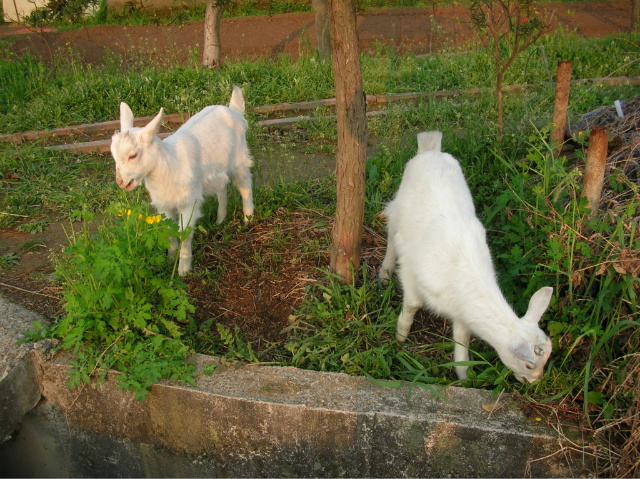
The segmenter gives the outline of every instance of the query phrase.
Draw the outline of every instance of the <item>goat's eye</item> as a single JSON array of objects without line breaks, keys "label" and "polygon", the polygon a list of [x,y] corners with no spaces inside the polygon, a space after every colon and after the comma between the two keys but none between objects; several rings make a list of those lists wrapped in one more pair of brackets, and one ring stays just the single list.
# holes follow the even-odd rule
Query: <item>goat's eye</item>
[{"label": "goat's eye", "polygon": [[128,160],[131,161],[136,159],[138,155],[139,154],[135,153],[130,155],[129,154]]},{"label": "goat's eye", "polygon": [[531,370],[535,368],[535,365],[533,365],[530,363],[526,363],[525,365],[526,369]]}]

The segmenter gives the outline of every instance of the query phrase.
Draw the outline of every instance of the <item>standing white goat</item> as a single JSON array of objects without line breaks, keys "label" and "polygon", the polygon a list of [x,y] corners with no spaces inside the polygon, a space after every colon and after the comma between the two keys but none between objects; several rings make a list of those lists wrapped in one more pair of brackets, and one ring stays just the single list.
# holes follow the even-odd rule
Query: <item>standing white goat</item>
[{"label": "standing white goat", "polygon": [[[218,200],[217,222],[221,223],[225,219],[227,210],[227,185],[231,179],[242,197],[245,222],[254,213],[252,194],[251,167],[253,163],[246,141],[247,122],[244,117],[245,105],[242,90],[234,85],[229,107],[220,105],[208,106],[192,117],[173,134],[162,141],[156,135],[163,119],[163,108],[152,121],[143,128],[133,127],[134,116],[129,106],[125,102],[120,103],[121,131],[112,137],[111,150],[116,166],[116,183],[128,192],[144,181],[150,196],[152,205],[161,213],[177,222],[181,231],[195,224],[202,215],[202,207],[205,197],[216,195]],[[180,251],[178,273],[182,276],[191,270],[193,232],[183,241]],[[174,237],[169,252],[173,257],[178,249],[178,242]]]},{"label": "standing white goat", "polygon": [[[397,323],[397,341],[405,341],[418,309],[425,306],[450,320],[453,328],[455,362],[469,361],[468,347],[471,335],[481,338],[494,347],[505,365],[512,370],[519,381],[533,382],[542,376],[544,366],[551,353],[551,342],[537,324],[547,308],[553,291],[551,287],[543,287],[532,296],[527,312],[523,318],[518,318],[504,298],[498,286],[484,227],[476,216],[471,194],[458,161],[449,154],[441,152],[442,132],[423,132],[418,135],[418,153],[406,166],[402,181],[395,199],[386,206],[385,213],[388,223],[388,247],[379,274],[380,278],[387,279],[398,262],[398,274],[403,290],[403,307]],[[461,380],[467,377],[467,366],[456,366],[456,373]]]}]

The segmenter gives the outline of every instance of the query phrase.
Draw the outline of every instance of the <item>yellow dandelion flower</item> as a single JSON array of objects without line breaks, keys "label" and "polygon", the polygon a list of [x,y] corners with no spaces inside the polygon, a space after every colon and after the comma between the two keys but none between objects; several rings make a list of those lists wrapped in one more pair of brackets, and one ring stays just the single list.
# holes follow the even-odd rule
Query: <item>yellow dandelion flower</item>
[{"label": "yellow dandelion flower", "polygon": [[153,224],[155,221],[155,217],[153,216],[150,216],[146,217],[146,222],[149,224]]},{"label": "yellow dandelion flower", "polygon": [[581,130],[578,134],[578,136],[582,136],[583,134],[583,133]]},{"label": "yellow dandelion flower", "polygon": [[141,214],[140,215],[139,213],[138,218],[140,221],[143,217],[143,215]]},{"label": "yellow dandelion flower", "polygon": [[128,217],[129,216],[131,215],[131,209],[128,209],[126,213]]},{"label": "yellow dandelion flower", "polygon": [[537,417],[534,419],[538,422],[541,422],[542,420],[542,418],[538,417]]}]

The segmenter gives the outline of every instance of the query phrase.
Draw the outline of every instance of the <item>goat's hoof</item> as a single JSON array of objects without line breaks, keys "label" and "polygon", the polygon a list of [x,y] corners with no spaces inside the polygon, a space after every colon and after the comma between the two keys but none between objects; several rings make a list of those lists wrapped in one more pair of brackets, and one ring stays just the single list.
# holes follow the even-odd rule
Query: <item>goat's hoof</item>
[{"label": "goat's hoof", "polygon": [[392,275],[391,274],[388,270],[380,270],[378,277],[382,284],[382,285],[386,287],[389,283]]},{"label": "goat's hoof", "polygon": [[178,270],[178,274],[180,277],[184,277],[185,276],[189,273],[191,268],[189,267],[183,267],[179,265]]},{"label": "goat's hoof", "polygon": [[407,336],[397,333],[396,336],[397,341],[401,343],[402,343],[406,342],[407,338]]}]

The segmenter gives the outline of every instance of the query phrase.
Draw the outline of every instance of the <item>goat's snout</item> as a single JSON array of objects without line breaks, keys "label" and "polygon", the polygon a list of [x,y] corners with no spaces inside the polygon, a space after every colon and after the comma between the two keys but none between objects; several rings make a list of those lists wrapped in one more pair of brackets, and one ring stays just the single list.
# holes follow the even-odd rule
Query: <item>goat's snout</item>
[{"label": "goat's snout", "polygon": [[135,181],[135,179],[132,179],[127,183],[120,174],[118,170],[116,170],[116,182],[119,187],[128,191],[132,189],[136,186]]}]

